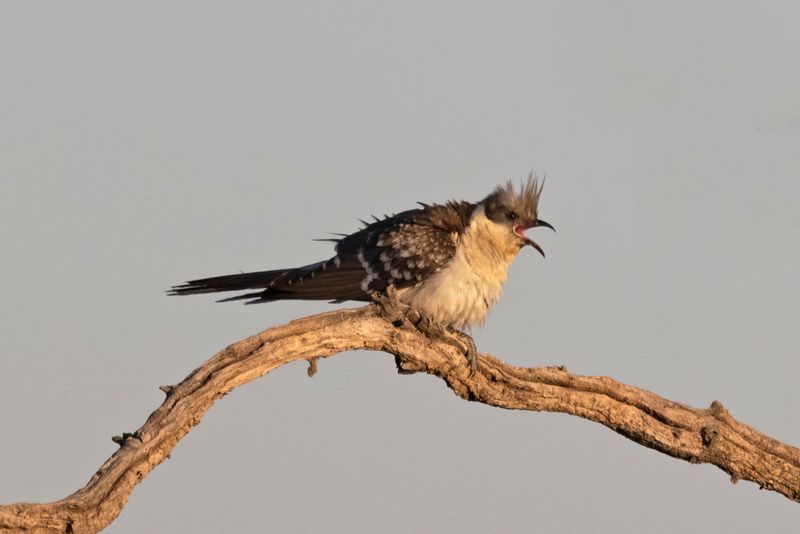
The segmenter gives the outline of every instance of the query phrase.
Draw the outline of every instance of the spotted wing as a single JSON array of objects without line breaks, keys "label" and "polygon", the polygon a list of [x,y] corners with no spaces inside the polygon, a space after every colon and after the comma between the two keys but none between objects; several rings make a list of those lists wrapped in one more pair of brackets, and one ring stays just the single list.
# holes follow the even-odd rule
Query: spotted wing
[{"label": "spotted wing", "polygon": [[465,229],[474,205],[466,202],[451,202],[445,205],[423,205],[422,209],[412,210],[376,221],[359,231],[339,241],[336,248],[337,256],[343,264],[359,264],[366,274],[359,287],[367,296],[374,291],[381,291],[392,284],[399,288],[412,286],[421,282],[444,267],[455,255],[457,243]]},{"label": "spotted wing", "polygon": [[181,295],[254,289],[258,290],[224,299],[222,301],[243,300],[254,303],[288,299],[345,301],[350,300],[369,301],[374,291],[383,291],[390,283],[399,288],[415,285],[443,268],[455,254],[457,243],[466,226],[473,204],[451,202],[445,205],[423,205],[422,209],[410,210],[366,224],[361,230],[337,240],[336,255],[329,260],[295,268],[230,275],[194,280],[172,288],[170,294]]}]

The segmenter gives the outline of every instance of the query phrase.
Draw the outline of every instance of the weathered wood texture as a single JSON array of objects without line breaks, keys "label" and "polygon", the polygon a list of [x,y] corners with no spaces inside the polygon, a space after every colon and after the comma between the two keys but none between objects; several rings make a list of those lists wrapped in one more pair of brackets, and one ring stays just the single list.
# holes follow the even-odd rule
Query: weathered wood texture
[{"label": "weathered wood texture", "polygon": [[96,472],[86,486],[64,499],[47,505],[22,503],[0,506],[0,532],[90,533],[100,531],[119,515],[135,485],[163,460],[217,400],[231,390],[294,360],[310,360],[309,375],[315,369],[316,359],[351,350],[367,349],[392,353],[404,372],[424,372],[441,377],[459,397],[503,408],[567,413],[595,421],[642,445],[694,463],[712,463],[729,474],[734,482],[743,478],[800,503],[800,449],[779,442],[734,419],[716,400],[708,409],[693,408],[605,377],[578,376],[559,368],[516,368],[486,354],[479,357],[477,372],[471,373],[462,354],[451,345],[430,339],[409,325],[396,326],[383,317],[377,306],[370,306],[321,314],[274,327],[225,348],[175,386],[163,386],[167,398],[137,431],[114,438],[121,446]]}]

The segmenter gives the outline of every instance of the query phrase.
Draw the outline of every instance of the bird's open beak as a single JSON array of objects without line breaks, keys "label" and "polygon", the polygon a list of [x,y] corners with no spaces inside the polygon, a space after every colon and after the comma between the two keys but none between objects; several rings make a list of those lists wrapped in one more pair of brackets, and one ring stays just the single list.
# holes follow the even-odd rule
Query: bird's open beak
[{"label": "bird's open beak", "polygon": [[545,254],[542,248],[535,242],[526,236],[524,235],[524,231],[530,228],[543,226],[555,231],[555,228],[550,224],[543,220],[538,219],[529,225],[519,225],[514,228],[515,233],[524,240],[524,245],[529,245],[535,249],[545,258]]}]

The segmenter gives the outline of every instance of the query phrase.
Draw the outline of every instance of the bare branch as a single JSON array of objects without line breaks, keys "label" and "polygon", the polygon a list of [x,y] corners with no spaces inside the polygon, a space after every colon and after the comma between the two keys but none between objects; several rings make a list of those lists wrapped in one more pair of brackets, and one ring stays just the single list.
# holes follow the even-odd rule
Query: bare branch
[{"label": "bare branch", "polygon": [[375,305],[336,311],[300,319],[264,331],[225,348],[175,386],[161,386],[167,398],[137,431],[113,437],[120,447],[97,471],[86,486],[63,500],[47,504],[24,503],[0,506],[0,532],[90,533],[100,531],[119,515],[135,485],[163,460],[215,402],[231,390],[292,361],[307,360],[314,371],[317,360],[348,350],[378,350],[394,354],[401,372],[424,372],[441,377],[459,397],[503,408],[567,413],[597,422],[642,445],[694,463],[712,463],[731,475],[732,482],[744,478],[800,503],[800,450],[775,440],[735,420],[719,402],[714,401],[708,409],[692,408],[609,378],[574,375],[561,368],[516,368],[486,354],[479,357],[477,372],[471,373],[463,355],[451,345],[426,337],[413,328],[386,320]]}]

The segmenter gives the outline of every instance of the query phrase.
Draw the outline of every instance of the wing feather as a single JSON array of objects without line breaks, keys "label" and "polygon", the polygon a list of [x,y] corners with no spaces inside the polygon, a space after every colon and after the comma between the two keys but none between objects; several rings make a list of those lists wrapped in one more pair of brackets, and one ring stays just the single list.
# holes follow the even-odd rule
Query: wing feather
[{"label": "wing feather", "polygon": [[194,280],[172,288],[171,294],[188,294],[255,289],[259,290],[223,299],[222,301],[246,300],[248,304],[288,299],[345,301],[350,300],[369,301],[373,291],[383,291],[391,283],[400,288],[415,285],[441,269],[454,257],[458,240],[466,228],[475,204],[464,202],[450,202],[443,205],[427,205],[368,223],[363,220],[364,228],[336,240],[336,256],[328,260],[297,268],[230,275]]}]

